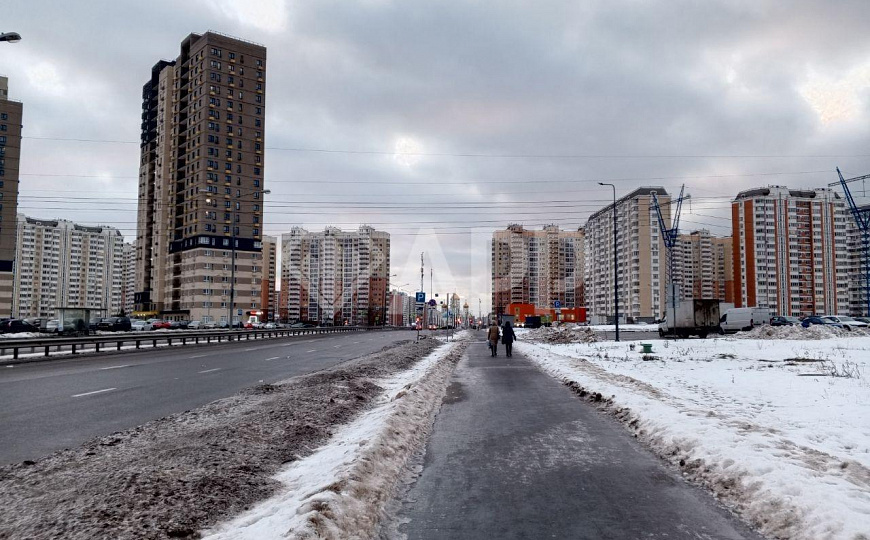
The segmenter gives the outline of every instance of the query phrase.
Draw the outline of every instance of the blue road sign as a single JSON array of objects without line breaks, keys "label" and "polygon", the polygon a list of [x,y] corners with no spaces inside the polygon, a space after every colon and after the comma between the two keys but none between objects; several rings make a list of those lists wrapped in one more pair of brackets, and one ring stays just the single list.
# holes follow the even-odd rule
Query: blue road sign
[{"label": "blue road sign", "polygon": [[559,300],[555,300],[557,301],[554,301],[554,308],[558,309],[561,308],[561,303]]},{"label": "blue road sign", "polygon": [[437,303],[434,299],[431,299],[428,304],[429,304],[430,307],[434,307],[438,304]]},{"label": "blue road sign", "polygon": [[425,303],[426,299],[426,295],[425,292],[416,292],[416,302],[421,303]]}]

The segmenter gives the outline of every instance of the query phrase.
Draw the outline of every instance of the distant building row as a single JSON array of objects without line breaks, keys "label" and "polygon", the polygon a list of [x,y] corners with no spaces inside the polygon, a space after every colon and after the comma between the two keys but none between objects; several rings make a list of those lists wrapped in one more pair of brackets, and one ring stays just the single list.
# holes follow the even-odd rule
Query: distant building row
[{"label": "distant building row", "polygon": [[[780,314],[795,315],[834,313],[866,314],[859,235],[842,198],[829,189],[797,190],[773,186],[740,192],[732,203],[732,237],[718,238],[703,229],[679,236],[674,250],[673,273],[679,297],[714,298],[740,306],[767,307]],[[561,231],[555,226],[531,232],[516,224],[492,234],[492,306],[497,315],[510,303],[528,303],[551,308],[557,300],[564,308],[586,306],[591,318],[603,321],[614,314],[614,259],[618,260],[619,308],[621,317],[637,320],[653,320],[662,316],[667,298],[667,251],[652,202],[652,193],[656,193],[665,223],[670,223],[670,197],[662,187],[643,187],[632,192],[590,216],[585,226],[577,231]],[[613,236],[613,215],[616,210],[618,224],[615,242]]]}]

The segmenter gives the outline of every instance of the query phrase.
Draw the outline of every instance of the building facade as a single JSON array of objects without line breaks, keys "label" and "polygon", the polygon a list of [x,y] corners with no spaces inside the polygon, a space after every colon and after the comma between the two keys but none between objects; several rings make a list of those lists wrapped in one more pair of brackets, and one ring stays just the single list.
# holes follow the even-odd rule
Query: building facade
[{"label": "building facade", "polygon": [[275,321],[277,317],[276,309],[277,305],[277,238],[272,236],[263,236],[263,262],[261,280],[261,292],[260,301],[262,306],[260,320],[263,321]]},{"label": "building facade", "polygon": [[59,307],[74,307],[91,308],[96,315],[108,316],[120,313],[123,308],[123,294],[125,251],[123,238],[118,230],[111,227],[82,226],[65,220],[41,220],[20,215],[18,220],[17,241],[17,268],[14,281],[13,314],[19,318],[39,317],[43,318],[55,316],[55,309]]},{"label": "building facade", "polygon": [[[652,192],[656,193],[665,223],[670,223],[670,196],[663,187],[641,187],[590,216],[585,227],[585,283],[586,303],[590,317],[594,322],[612,318],[615,312],[614,297],[614,260],[618,261],[619,318],[650,321],[661,317],[664,313],[665,303],[667,254],[663,236],[659,230],[656,212],[652,204]],[[617,228],[615,247],[614,242],[613,212],[617,214]]]},{"label": "building facade", "polygon": [[390,235],[368,226],[361,226],[356,232],[344,231],[328,226],[323,232],[313,233],[296,226],[282,237],[281,289],[286,291],[288,322],[304,321],[330,325],[378,325],[384,323],[387,312],[387,288],[390,272]]},{"label": "building facade", "polygon": [[134,311],[135,303],[134,299],[136,290],[136,252],[135,243],[125,243],[123,245],[123,268],[122,291],[122,309],[124,314],[128,316]]},{"label": "building facade", "polygon": [[23,110],[22,102],[8,100],[8,79],[0,75],[0,316],[6,317],[12,315],[16,245],[17,204],[19,189],[19,175]]},{"label": "building facade", "polygon": [[[846,240],[849,269],[849,282],[848,286],[849,296],[849,314],[855,316],[870,316],[867,298],[868,293],[865,275],[868,270],[865,256],[864,237],[849,209],[847,216]],[[866,212],[870,211],[870,204],[858,206],[859,211]]]},{"label": "building facade", "polygon": [[397,290],[393,290],[389,294],[388,326],[406,327],[413,321],[411,309],[412,299],[408,294]]},{"label": "building facade", "polygon": [[511,224],[504,230],[494,231],[491,243],[492,312],[497,315],[502,315],[509,304],[530,304],[541,307],[553,307],[557,301],[565,308],[581,307],[585,302],[583,273],[584,263],[584,230],[562,231],[555,225],[546,226],[543,230],[527,230],[522,225]]},{"label": "building facade", "polygon": [[741,191],[732,203],[734,302],[737,307],[768,307],[777,314],[794,316],[847,313],[849,309],[849,265],[846,240],[847,216],[843,199],[829,189],[794,190],[778,186]]},{"label": "building facade", "polygon": [[138,221],[136,248],[137,274],[136,312],[143,316],[153,315],[171,319],[227,320],[231,311],[234,319],[262,309],[260,268],[265,265],[262,250],[264,171],[266,47],[209,31],[203,35],[191,34],[182,42],[180,55],[174,61],[158,61],[143,89]]}]

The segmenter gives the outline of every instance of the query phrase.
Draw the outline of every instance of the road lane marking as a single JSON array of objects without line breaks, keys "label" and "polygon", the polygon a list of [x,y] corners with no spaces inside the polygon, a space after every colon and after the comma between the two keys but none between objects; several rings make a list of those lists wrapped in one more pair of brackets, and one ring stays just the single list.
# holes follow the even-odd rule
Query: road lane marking
[{"label": "road lane marking", "polygon": [[197,372],[201,374],[208,373],[220,370],[222,368],[214,368],[210,369]]},{"label": "road lane marking", "polygon": [[108,389],[104,389],[88,392],[72,395],[73,398],[86,396],[91,395],[108,392],[110,391],[117,390],[117,388],[106,388]]},{"label": "road lane marking", "polygon": [[362,342],[360,341],[356,341],[352,342],[352,344],[358,344]]},{"label": "road lane marking", "polygon": [[343,345],[336,345],[334,346],[332,347],[334,348],[339,348]]},{"label": "road lane marking", "polygon": [[282,357],[271,357],[273,358],[268,358],[264,360],[266,361],[270,361],[279,359]]},{"label": "road lane marking", "polygon": [[315,349],[313,349],[305,352],[309,353],[318,351]]},{"label": "road lane marking", "polygon": [[118,369],[128,367],[130,367],[130,365],[120,365],[116,366],[112,366],[101,368],[99,369],[101,370],[105,370]]},{"label": "road lane marking", "polygon": [[197,358],[201,358],[209,355],[205,354],[198,354],[200,355],[195,355],[188,357],[191,359]]}]

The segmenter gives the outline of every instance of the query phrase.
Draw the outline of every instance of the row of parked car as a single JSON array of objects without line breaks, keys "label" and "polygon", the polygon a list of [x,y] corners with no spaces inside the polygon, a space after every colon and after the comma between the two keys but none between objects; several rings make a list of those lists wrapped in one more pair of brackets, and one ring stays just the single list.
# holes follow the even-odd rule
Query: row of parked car
[{"label": "row of parked car", "polygon": [[826,316],[809,316],[801,318],[788,316],[777,316],[772,318],[770,322],[771,326],[801,326],[805,328],[815,325],[827,325],[847,330],[870,328],[870,317],[833,316],[828,315]]},{"label": "row of parked car", "polygon": [[[52,334],[75,333],[93,333],[97,331],[112,332],[147,331],[164,329],[171,330],[187,330],[226,329],[230,326],[224,321],[217,322],[185,321],[172,321],[157,319],[142,320],[123,316],[92,319],[86,326],[82,323],[80,328],[64,328],[58,319],[35,318],[27,319],[0,319],[0,333],[45,333]],[[272,329],[279,328],[278,323],[242,323],[236,322],[234,328],[261,329]],[[314,325],[298,323],[294,325],[282,325],[279,327],[313,327]]]}]

